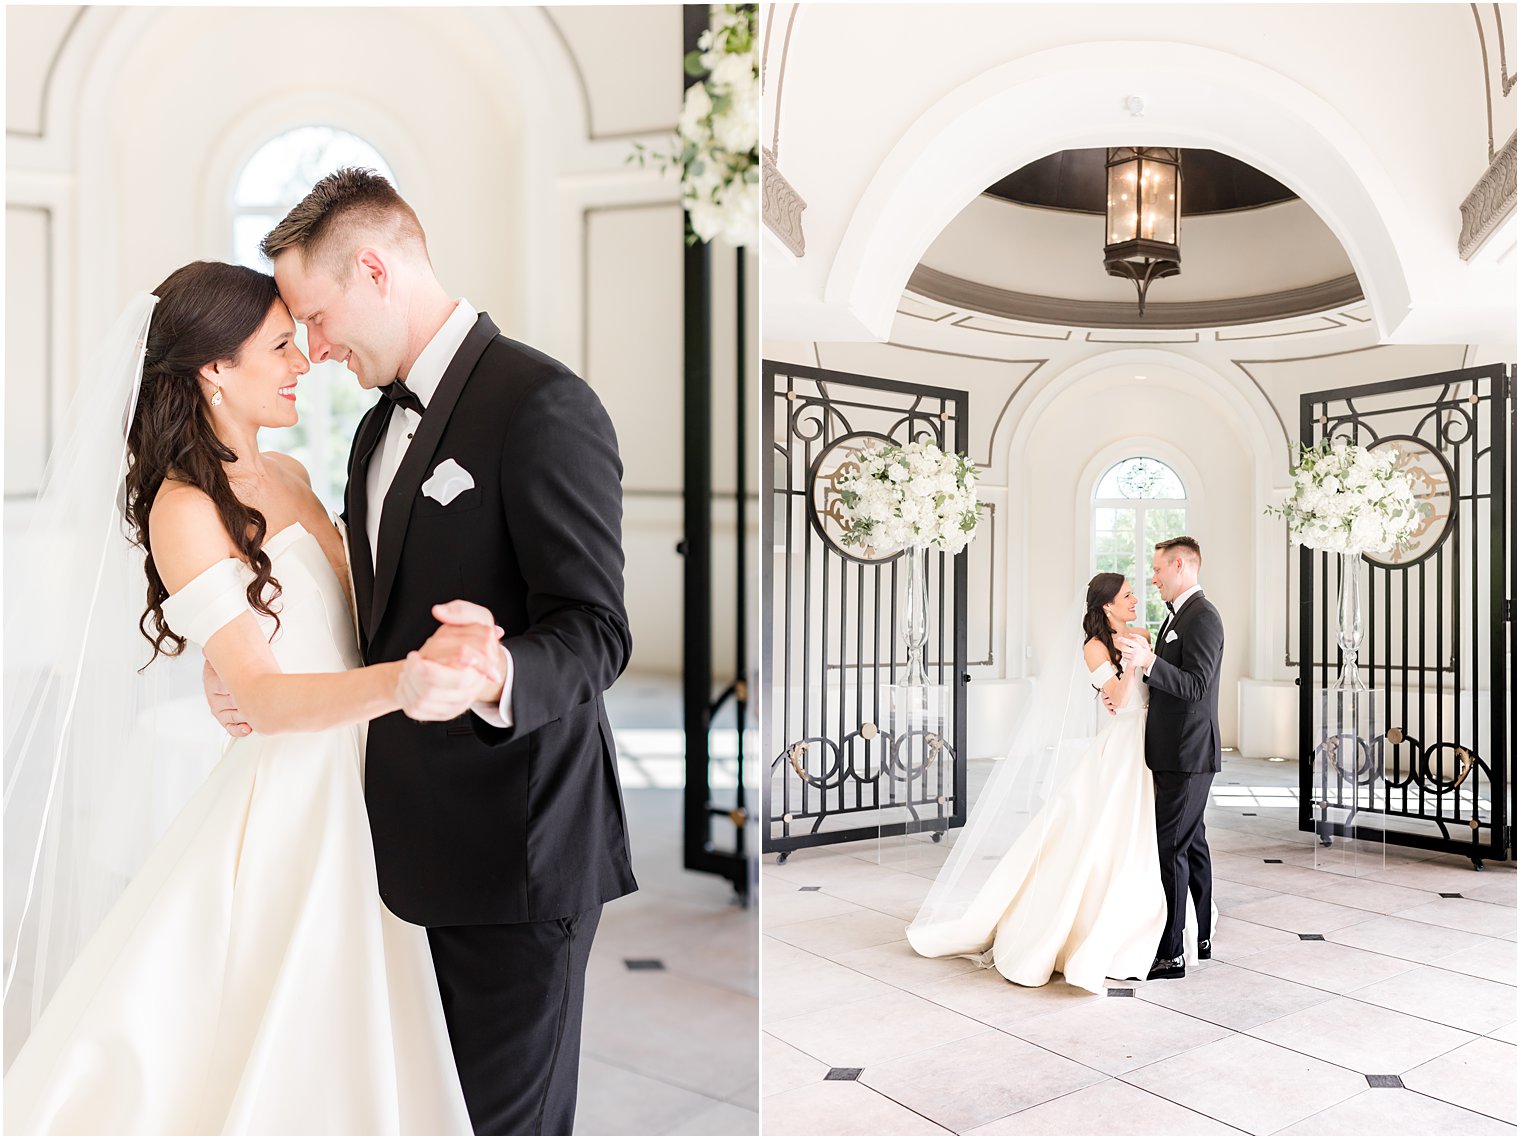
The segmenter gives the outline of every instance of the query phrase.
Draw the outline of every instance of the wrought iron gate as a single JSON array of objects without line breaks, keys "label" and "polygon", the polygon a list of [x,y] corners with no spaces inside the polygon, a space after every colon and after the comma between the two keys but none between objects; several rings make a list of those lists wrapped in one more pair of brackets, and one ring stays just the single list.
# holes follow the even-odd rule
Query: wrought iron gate
[{"label": "wrought iron gate", "polygon": [[[1359,661],[1381,700],[1383,782],[1375,809],[1384,816],[1389,843],[1464,854],[1480,869],[1484,858],[1508,859],[1513,848],[1515,711],[1515,415],[1513,370],[1491,366],[1302,395],[1301,440],[1310,445],[1328,436],[1343,437],[1374,449],[1397,448],[1400,465],[1413,479],[1426,516],[1413,548],[1396,555],[1368,556],[1368,586],[1364,598],[1366,635]],[[1300,553],[1300,830],[1311,830],[1312,704],[1314,690],[1328,686],[1340,665],[1334,620],[1339,559],[1303,548]],[[1353,787],[1344,785],[1344,801],[1329,806],[1353,807]]]},{"label": "wrought iron gate", "polygon": [[763,850],[786,854],[797,848],[927,830],[937,836],[964,823],[967,650],[966,556],[930,555],[928,577],[929,631],[924,660],[932,682],[950,688],[950,715],[941,739],[892,732],[888,686],[905,666],[897,601],[906,576],[900,552],[842,547],[837,479],[860,450],[888,441],[932,440],[943,448],[964,452],[968,446],[967,392],[766,361],[764,368],[764,438],[770,446],[770,492],[762,518],[763,674],[767,705],[763,716],[770,764],[762,789],[764,817]]}]

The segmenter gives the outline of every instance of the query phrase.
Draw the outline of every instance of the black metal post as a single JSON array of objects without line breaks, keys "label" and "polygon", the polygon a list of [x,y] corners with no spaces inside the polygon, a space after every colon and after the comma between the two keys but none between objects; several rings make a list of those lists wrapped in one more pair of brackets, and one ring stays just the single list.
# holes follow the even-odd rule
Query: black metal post
[{"label": "black metal post", "polygon": [[735,292],[735,509],[736,523],[735,540],[736,558],[734,698],[737,743],[735,815],[736,831],[736,852],[742,859],[745,855],[748,816],[745,783],[745,736],[749,709],[748,588],[747,506],[748,439],[747,412],[750,396],[747,382],[748,362],[746,309],[747,299],[746,281],[747,263],[744,247],[736,249]]},{"label": "black metal post", "polygon": [[[736,809],[723,808],[712,803],[710,734],[713,717],[726,696],[712,700],[712,367],[712,254],[706,243],[690,241],[684,253],[683,510],[683,712],[685,755],[683,818],[684,866],[689,869],[720,874],[729,879],[742,899],[748,899],[748,869],[743,853],[742,769]],[[683,8],[683,56],[698,49],[698,39],[710,24],[710,8],[704,4],[691,4]],[[736,853],[713,849],[711,826],[713,816],[726,816],[734,822],[738,835]],[[740,704],[737,724],[742,755],[743,708]],[[685,76],[686,88],[701,80]],[[738,615],[741,629],[745,615],[742,606]],[[739,572],[743,574],[742,551]]]}]

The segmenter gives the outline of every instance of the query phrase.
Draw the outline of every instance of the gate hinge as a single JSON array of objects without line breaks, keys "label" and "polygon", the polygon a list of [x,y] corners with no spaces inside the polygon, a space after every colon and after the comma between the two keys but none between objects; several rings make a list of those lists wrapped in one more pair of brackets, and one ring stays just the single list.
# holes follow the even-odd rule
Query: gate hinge
[{"label": "gate hinge", "polygon": [[1505,606],[1505,620],[1509,622],[1513,622],[1515,618],[1514,613],[1514,599],[1506,599]]}]

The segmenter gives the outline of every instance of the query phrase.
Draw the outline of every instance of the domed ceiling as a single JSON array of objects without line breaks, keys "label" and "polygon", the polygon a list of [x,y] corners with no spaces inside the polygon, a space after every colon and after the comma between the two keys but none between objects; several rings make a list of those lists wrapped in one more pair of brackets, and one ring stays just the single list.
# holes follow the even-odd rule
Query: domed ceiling
[{"label": "domed ceiling", "polygon": [[908,295],[996,317],[1065,327],[1191,329],[1252,324],[1322,312],[1360,301],[1363,293],[1341,245],[1312,209],[1284,185],[1236,158],[1210,150],[1182,150],[1180,245],[1181,274],[1153,284],[1141,318],[1133,283],[1106,275],[1103,263],[1106,150],[1100,148],[1062,151],[1042,158],[998,180],[961,212],[930,246],[909,282]]}]

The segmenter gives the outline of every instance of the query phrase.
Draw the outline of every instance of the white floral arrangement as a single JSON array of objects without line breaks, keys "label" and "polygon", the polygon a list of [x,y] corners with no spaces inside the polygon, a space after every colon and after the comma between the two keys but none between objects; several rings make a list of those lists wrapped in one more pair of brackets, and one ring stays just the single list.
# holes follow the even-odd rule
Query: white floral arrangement
[{"label": "white floral arrangement", "polygon": [[882,548],[905,547],[935,548],[952,555],[960,553],[975,536],[980,516],[975,467],[965,455],[944,451],[932,442],[918,441],[903,445],[886,444],[861,452],[856,459],[857,469],[845,473],[837,482],[847,526],[841,540],[847,545],[870,545]]},{"label": "white floral arrangement", "polygon": [[1304,448],[1292,472],[1294,489],[1280,507],[1269,507],[1267,512],[1285,518],[1292,539],[1307,548],[1334,553],[1357,555],[1390,551],[1408,544],[1420,521],[1420,508],[1408,477],[1396,468],[1398,453],[1391,449],[1374,453],[1341,437]]},{"label": "white floral arrangement", "polygon": [[686,73],[701,80],[689,86],[678,122],[674,153],[650,151],[636,143],[631,159],[641,164],[652,158],[663,170],[674,166],[680,169],[683,201],[692,236],[706,243],[718,238],[734,246],[752,245],[758,237],[760,210],[758,27],[758,6],[753,4],[715,5],[710,27],[699,36],[698,49],[685,56]]}]

